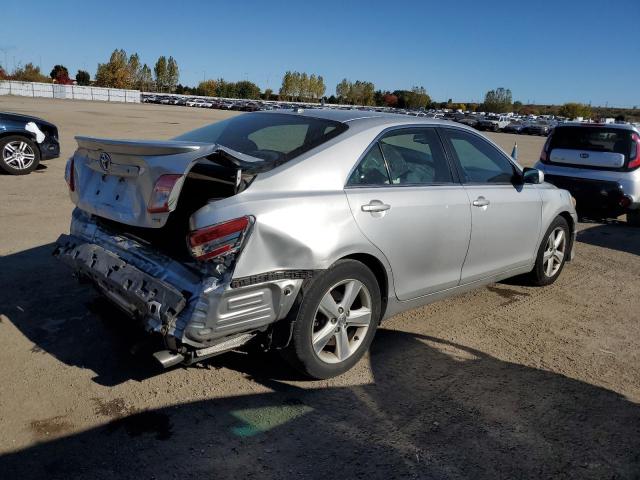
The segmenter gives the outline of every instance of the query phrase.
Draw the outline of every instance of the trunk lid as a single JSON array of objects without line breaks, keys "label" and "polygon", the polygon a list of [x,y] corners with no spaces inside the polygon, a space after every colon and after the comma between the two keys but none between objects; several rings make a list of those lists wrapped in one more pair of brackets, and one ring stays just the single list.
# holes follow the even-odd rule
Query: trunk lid
[{"label": "trunk lid", "polygon": [[[216,144],[181,141],[151,141],[115,140],[86,137],[76,137],[78,148],[73,157],[74,189],[70,192],[73,203],[83,211],[114,221],[137,227],[160,228],[165,225],[170,214],[176,207],[186,176],[195,164],[201,162],[214,162],[237,171],[238,185],[243,172],[256,172],[266,169],[268,162],[237,152]],[[169,212],[150,212],[147,208],[154,193],[154,188],[159,179],[166,175],[180,176],[171,189],[167,201]]]},{"label": "trunk lid", "polygon": [[632,131],[607,125],[600,125],[587,124],[583,125],[557,126],[551,135],[549,147],[549,162],[565,166],[581,168],[593,168],[609,170],[618,170],[626,168],[630,157],[632,142]]},{"label": "trunk lid", "polygon": [[625,154],[605,151],[581,150],[567,149],[561,148],[557,148],[552,150],[550,157],[551,162],[560,164],[579,165],[589,167],[620,168],[624,166],[625,162]]}]

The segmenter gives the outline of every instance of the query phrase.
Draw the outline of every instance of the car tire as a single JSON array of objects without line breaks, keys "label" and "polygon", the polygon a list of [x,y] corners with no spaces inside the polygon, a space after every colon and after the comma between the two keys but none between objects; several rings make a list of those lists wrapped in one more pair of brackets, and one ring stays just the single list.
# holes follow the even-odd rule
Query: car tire
[{"label": "car tire", "polygon": [[628,225],[635,227],[640,227],[640,209],[635,209],[637,210],[629,210],[626,215],[626,217]]},{"label": "car tire", "polygon": [[[296,308],[291,340],[287,348],[282,351],[283,357],[297,370],[309,377],[317,379],[326,379],[342,374],[354,366],[369,348],[375,334],[381,316],[381,297],[379,285],[373,273],[363,263],[350,259],[338,261],[330,268],[308,282],[301,290],[301,299]],[[349,288],[350,295],[346,295]]]},{"label": "car tire", "polygon": [[552,284],[556,281],[563,269],[570,252],[571,244],[570,231],[567,221],[559,215],[551,224],[545,234],[538,250],[535,265],[529,276],[530,283],[536,286],[544,286]]},{"label": "car tire", "polygon": [[[12,175],[26,175],[36,169],[40,161],[40,151],[36,143],[26,137],[18,135],[13,135],[0,138],[0,169],[5,172]],[[19,157],[14,156],[19,154]]]}]

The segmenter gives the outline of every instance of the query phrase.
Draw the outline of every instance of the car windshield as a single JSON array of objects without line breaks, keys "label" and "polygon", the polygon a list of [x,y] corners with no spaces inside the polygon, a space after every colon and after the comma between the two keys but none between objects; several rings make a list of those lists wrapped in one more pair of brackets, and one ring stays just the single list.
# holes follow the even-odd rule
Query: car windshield
[{"label": "car windshield", "polygon": [[631,148],[631,132],[627,130],[602,127],[580,126],[565,127],[556,128],[551,141],[550,149],[559,148],[618,153],[624,154],[628,160]]},{"label": "car windshield", "polygon": [[224,146],[247,155],[278,163],[286,162],[319,145],[337,136],[348,128],[345,124],[329,120],[292,114],[270,113],[247,113],[188,132],[175,138],[174,140],[213,143]]}]

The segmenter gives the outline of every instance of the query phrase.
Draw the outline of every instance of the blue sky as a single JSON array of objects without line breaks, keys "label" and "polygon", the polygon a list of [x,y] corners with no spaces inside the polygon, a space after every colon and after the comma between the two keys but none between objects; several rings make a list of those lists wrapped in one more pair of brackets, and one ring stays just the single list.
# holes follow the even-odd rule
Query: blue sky
[{"label": "blue sky", "polygon": [[[180,83],[192,85],[205,78],[250,79],[264,88],[279,89],[283,72],[289,69],[324,75],[328,95],[335,93],[335,86],[342,77],[372,81],[377,88],[394,90],[422,84],[436,101],[480,101],[487,90],[501,86],[511,88],[515,100],[543,103],[583,102],[595,105],[640,106],[640,0],[598,1],[594,0],[474,1],[375,1],[261,1],[249,0],[220,1],[127,1],[3,0],[0,33],[0,63],[12,68],[15,63],[35,62],[47,74],[56,62],[67,66],[73,76],[79,67],[94,74],[98,62],[105,62],[115,47],[138,53],[151,67],[159,55],[174,55],[181,69]],[[25,35],[25,25],[32,27],[30,35]]]}]

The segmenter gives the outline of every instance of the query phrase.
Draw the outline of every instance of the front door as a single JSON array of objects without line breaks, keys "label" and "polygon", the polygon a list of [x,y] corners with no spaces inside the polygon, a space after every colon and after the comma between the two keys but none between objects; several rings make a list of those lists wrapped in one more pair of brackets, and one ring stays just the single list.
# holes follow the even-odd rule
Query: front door
[{"label": "front door", "polygon": [[460,183],[454,183],[451,170],[435,128],[398,128],[388,132],[370,147],[352,174],[345,190],[354,218],[364,235],[386,256],[392,269],[395,292],[398,299],[407,300],[430,293],[457,286],[470,238],[471,214],[467,195]]},{"label": "front door", "polygon": [[462,269],[461,284],[466,284],[499,273],[534,264],[541,225],[542,205],[540,193],[535,185],[518,182],[519,170],[504,153],[478,134],[455,128],[447,128],[443,130],[450,150],[457,163],[463,183],[468,195],[472,218],[472,231],[468,254]]}]

